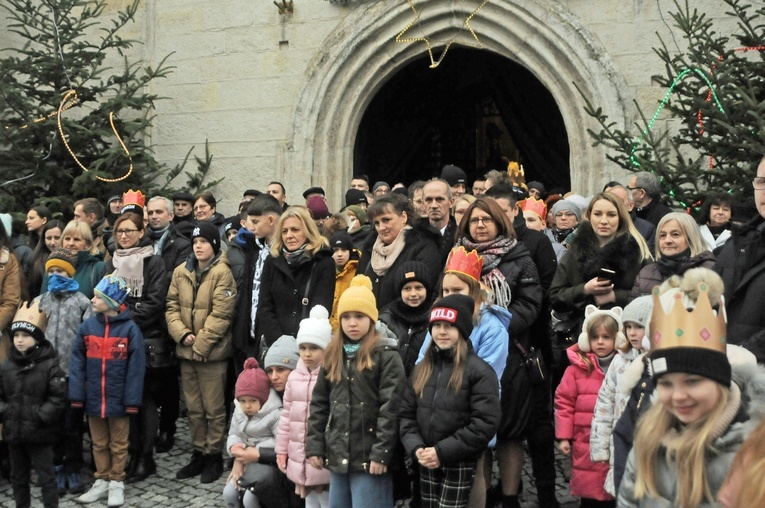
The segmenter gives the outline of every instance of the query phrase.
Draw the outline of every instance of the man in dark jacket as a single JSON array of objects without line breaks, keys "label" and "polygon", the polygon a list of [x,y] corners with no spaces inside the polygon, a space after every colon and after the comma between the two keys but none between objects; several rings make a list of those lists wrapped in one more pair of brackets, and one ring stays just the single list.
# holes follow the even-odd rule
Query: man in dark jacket
[{"label": "man in dark jacket", "polygon": [[635,209],[635,203],[632,197],[632,193],[625,187],[617,182],[611,182],[604,187],[604,192],[610,192],[620,197],[628,211],[635,227],[648,244],[651,253],[655,254],[655,246],[656,226],[650,222],[637,216]]},{"label": "man in dark jacket", "polygon": [[644,219],[656,226],[664,215],[673,211],[661,201],[661,187],[658,178],[653,173],[646,171],[642,171],[637,173],[631,177],[626,188],[631,191],[634,202],[637,207],[636,213],[637,217]]},{"label": "man in dark jacket", "polygon": [[457,230],[457,225],[455,220],[451,213],[451,208],[454,203],[454,199],[452,195],[452,188],[447,181],[439,179],[432,179],[426,183],[423,189],[423,200],[429,223],[432,228],[437,231],[440,237],[438,245],[441,267],[445,266],[446,261],[451,250],[455,243]]}]

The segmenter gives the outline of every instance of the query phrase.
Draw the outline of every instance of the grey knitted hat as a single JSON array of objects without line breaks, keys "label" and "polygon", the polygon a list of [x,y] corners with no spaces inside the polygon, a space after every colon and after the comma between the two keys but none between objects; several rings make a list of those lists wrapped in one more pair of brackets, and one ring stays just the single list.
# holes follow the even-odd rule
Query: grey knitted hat
[{"label": "grey knitted hat", "polygon": [[265,356],[263,369],[267,369],[270,367],[285,367],[293,371],[297,367],[297,363],[299,359],[299,352],[296,340],[293,336],[285,335],[281,335],[268,350]]},{"label": "grey knitted hat", "polygon": [[582,212],[581,208],[572,202],[566,199],[558,201],[554,204],[551,213],[555,216],[559,212],[564,211],[568,211],[572,213],[577,217],[577,221],[581,221]]},{"label": "grey knitted hat", "polygon": [[651,295],[645,295],[637,298],[624,307],[622,315],[622,323],[632,322],[646,328],[649,326],[653,307],[653,299]]}]

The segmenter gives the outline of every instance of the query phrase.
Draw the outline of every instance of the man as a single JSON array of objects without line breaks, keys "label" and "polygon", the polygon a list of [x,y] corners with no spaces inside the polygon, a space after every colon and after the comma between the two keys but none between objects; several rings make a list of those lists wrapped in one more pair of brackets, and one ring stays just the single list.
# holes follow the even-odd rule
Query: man
[{"label": "man", "polygon": [[486,179],[482,176],[478,176],[474,181],[472,187],[472,194],[477,197],[485,193],[485,185]]},{"label": "man", "polygon": [[356,206],[360,207],[365,210],[368,208],[368,204],[366,196],[364,192],[357,189],[351,188],[346,191],[345,196],[345,205],[341,211],[350,206]]},{"label": "man", "polygon": [[441,266],[444,266],[451,250],[455,243],[457,230],[457,225],[455,220],[451,215],[451,208],[454,202],[452,195],[452,188],[447,181],[440,179],[431,179],[424,186],[422,190],[423,200],[429,223],[431,227],[439,232],[440,236],[440,240],[438,245],[440,256]]},{"label": "man", "polygon": [[423,192],[422,190],[426,182],[421,180],[417,180],[408,187],[408,197],[413,206],[418,218],[427,218],[427,211],[424,204],[423,197]]},{"label": "man", "polygon": [[452,165],[447,165],[442,168],[441,179],[445,180],[451,187],[452,196],[456,199],[460,197],[466,193],[466,173],[459,167]]},{"label": "man", "polygon": [[638,232],[643,236],[647,243],[652,254],[655,252],[655,246],[656,226],[653,224],[637,216],[634,210],[635,204],[628,189],[619,183],[605,187],[604,192],[610,192],[620,197],[628,211]]},{"label": "man", "polygon": [[161,196],[156,196],[149,199],[146,208],[149,220],[148,237],[152,240],[153,252],[164,260],[169,283],[174,269],[186,260],[191,252],[191,243],[185,238],[176,234],[174,223],[173,201]]},{"label": "man", "polygon": [[658,179],[654,174],[647,171],[637,173],[631,177],[626,188],[631,191],[634,202],[637,207],[636,212],[637,216],[657,226],[662,217],[672,210],[661,202],[661,187]]},{"label": "man", "polygon": [[391,191],[391,185],[384,181],[377,181],[373,187],[372,192],[375,198],[385,195]]},{"label": "man", "polygon": [[364,175],[359,176],[352,177],[350,188],[360,190],[364,192],[369,192],[370,188],[369,187],[369,183],[368,178]]},{"label": "man", "polygon": [[193,205],[194,199],[192,194],[187,192],[181,192],[172,196],[173,208],[173,222],[176,223],[194,220],[193,219]]},{"label": "man", "polygon": [[104,216],[104,209],[97,199],[93,198],[86,198],[74,202],[74,220],[87,223],[90,227],[93,238],[93,244],[102,253],[106,251],[103,235],[104,230],[107,226]]},{"label": "man", "polygon": [[326,201],[324,188],[315,186],[307,189],[302,194],[306,203],[312,196],[319,196]]},{"label": "man", "polygon": [[285,188],[281,182],[273,181],[269,183],[267,189],[267,193],[274,197],[279,203],[285,211],[289,205],[286,201],[286,192]]},{"label": "man", "polygon": [[765,364],[765,315],[762,311],[762,304],[765,299],[765,157],[763,157],[757,168],[756,176],[753,180],[755,206],[760,214],[734,231],[731,239],[726,242],[718,255],[715,269],[724,280],[726,309],[728,314],[727,343],[740,345],[750,350],[757,358],[758,363]]}]

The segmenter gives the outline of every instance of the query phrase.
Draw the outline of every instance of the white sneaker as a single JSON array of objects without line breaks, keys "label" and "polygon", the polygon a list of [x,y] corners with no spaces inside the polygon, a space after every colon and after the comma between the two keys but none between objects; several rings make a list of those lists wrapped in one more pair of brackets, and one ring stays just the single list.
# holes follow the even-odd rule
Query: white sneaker
[{"label": "white sneaker", "polygon": [[110,508],[123,506],[124,502],[124,483],[120,481],[110,481],[108,488],[108,499],[107,504]]},{"label": "white sneaker", "polygon": [[105,480],[97,479],[88,491],[77,498],[77,501],[81,503],[91,503],[103,498],[108,495],[109,486],[109,482]]}]

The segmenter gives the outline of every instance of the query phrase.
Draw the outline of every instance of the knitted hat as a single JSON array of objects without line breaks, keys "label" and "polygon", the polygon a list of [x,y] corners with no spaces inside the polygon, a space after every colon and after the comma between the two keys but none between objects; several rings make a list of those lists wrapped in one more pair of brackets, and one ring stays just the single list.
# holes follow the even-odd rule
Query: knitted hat
[{"label": "knitted hat", "polygon": [[390,190],[391,187],[387,182],[383,181],[377,181],[373,186],[372,192],[374,193],[381,187],[386,186]]},{"label": "knitted hat", "polygon": [[541,195],[544,195],[546,191],[545,187],[543,183],[538,181],[532,181],[527,183],[527,187],[530,189],[534,188],[535,189],[539,191]]},{"label": "knitted hat", "polygon": [[320,305],[316,305],[311,310],[308,318],[301,320],[296,340],[296,344],[298,347],[302,344],[313,344],[325,350],[331,340],[332,328],[329,319],[329,314],[326,308]]},{"label": "knitted hat", "polygon": [[346,208],[346,210],[354,214],[359,220],[361,224],[367,224],[367,214],[365,210],[359,206],[355,205],[351,205]]},{"label": "knitted hat", "polygon": [[[642,343],[642,349],[646,350],[650,350],[650,322],[653,305],[653,298],[649,295],[645,295],[637,298],[624,307],[622,314],[622,324],[629,322],[635,323],[645,328],[645,334]],[[619,343],[616,347],[621,347]]]},{"label": "knitted hat", "polygon": [[248,396],[256,398],[260,403],[261,407],[265,404],[269,397],[270,393],[270,382],[268,376],[264,370],[260,368],[256,358],[249,358],[244,362],[243,369],[236,382],[235,389],[235,398],[239,399],[244,396]]},{"label": "knitted hat", "polygon": [[562,199],[564,200],[557,201],[553,206],[551,211],[554,217],[558,212],[564,211],[568,211],[572,213],[577,217],[577,221],[581,221],[582,212],[581,208],[572,202],[566,199]]},{"label": "knitted hat", "polygon": [[220,236],[218,228],[210,221],[199,221],[192,231],[191,237],[192,243],[195,238],[200,237],[208,241],[211,245],[216,256],[220,250]]},{"label": "knitted hat", "polygon": [[456,166],[452,165],[447,165],[442,168],[441,175],[441,179],[445,180],[450,186],[454,186],[460,184],[465,185],[467,177],[465,172],[460,168]]},{"label": "knitted hat", "polygon": [[41,310],[37,301],[31,302],[23,302],[16,313],[11,326],[11,333],[13,334],[17,331],[25,332],[33,337],[38,342],[45,341],[45,330],[47,326],[47,317],[44,311]]},{"label": "knitted hat", "polygon": [[585,308],[585,316],[580,335],[578,341],[579,349],[583,352],[587,353],[591,351],[589,340],[588,328],[590,323],[596,316],[607,315],[611,317],[616,321],[618,331],[615,340],[615,344],[625,344],[627,340],[622,331],[622,308],[617,306],[607,309],[599,309],[595,306],[590,304]]},{"label": "knitted hat", "polygon": [[281,335],[272,345],[268,350],[264,359],[264,369],[271,367],[284,367],[293,370],[296,368],[299,357],[299,353],[295,338],[288,335]]},{"label": "knitted hat", "polygon": [[314,220],[323,219],[327,218],[331,216],[327,204],[322,196],[312,196],[306,200],[306,206],[309,210]]},{"label": "knitted hat", "polygon": [[121,305],[127,298],[129,290],[125,281],[117,275],[110,274],[103,277],[99,283],[94,287],[94,293],[106,302],[108,306],[114,310],[119,310]]},{"label": "knitted hat", "polygon": [[352,237],[345,231],[336,231],[330,238],[329,245],[332,249],[336,248],[340,248],[345,250],[352,251],[354,247]]},{"label": "knitted hat", "polygon": [[224,223],[223,230],[226,234],[231,230],[239,230],[241,226],[240,223],[241,219],[240,215],[236,215],[225,219]]},{"label": "knitted hat", "polygon": [[357,275],[351,281],[349,288],[344,291],[341,295],[338,302],[337,313],[338,318],[347,312],[359,312],[364,314],[376,322],[378,318],[378,310],[376,306],[376,300],[372,290],[372,285],[371,281],[367,276],[361,275]]},{"label": "knitted hat", "polygon": [[368,204],[368,201],[366,195],[363,191],[356,189],[351,188],[346,191],[345,196],[345,202],[346,206],[362,204]]},{"label": "knitted hat", "polygon": [[429,323],[429,329],[432,337],[432,327],[435,322],[442,321],[449,322],[457,327],[463,339],[468,340],[473,330],[473,324],[472,320],[475,307],[475,303],[473,299],[467,295],[457,294],[451,294],[436,302],[431,312]]},{"label": "knitted hat", "polygon": [[424,263],[417,261],[405,261],[395,273],[395,280],[396,293],[399,295],[405,284],[412,282],[419,282],[424,285],[429,294],[431,290],[429,286],[432,282],[429,268]]},{"label": "knitted hat", "polygon": [[63,269],[68,274],[70,278],[74,276],[76,269],[75,269],[77,254],[63,248],[56,248],[51,252],[45,265],[46,272],[52,267],[57,267]]},{"label": "knitted hat", "polygon": [[320,194],[325,197],[325,192],[323,188],[322,187],[314,186],[316,187],[311,187],[305,190],[302,195],[304,199],[308,199],[308,197],[312,194]]},{"label": "knitted hat", "polygon": [[191,193],[185,192],[181,192],[174,194],[171,199],[175,202],[176,201],[184,201],[190,203],[194,203],[194,197]]}]

